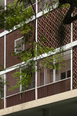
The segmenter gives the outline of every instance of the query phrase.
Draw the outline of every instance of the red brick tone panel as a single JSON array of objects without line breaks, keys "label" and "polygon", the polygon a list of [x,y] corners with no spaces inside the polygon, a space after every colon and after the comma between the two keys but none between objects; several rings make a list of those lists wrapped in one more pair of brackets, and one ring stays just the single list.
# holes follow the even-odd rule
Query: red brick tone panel
[{"label": "red brick tone panel", "polygon": [[4,30],[5,29],[0,29],[0,32],[1,34]]},{"label": "red brick tone panel", "polygon": [[77,87],[77,46],[73,48],[73,89],[76,89]]},{"label": "red brick tone panel", "polygon": [[12,71],[6,74],[6,78],[8,82],[9,80],[9,86],[10,87],[6,86],[6,96],[8,96],[19,92],[19,88],[16,89],[12,91],[8,91],[8,89],[12,86],[16,85],[16,81],[17,83],[16,79],[18,78],[14,78],[13,75],[16,71],[15,69],[14,71]]},{"label": "red brick tone panel", "polygon": [[19,38],[23,36],[20,34],[20,30],[16,30],[10,33],[6,36],[6,67],[9,67],[16,64],[21,62],[22,61],[18,60],[16,56],[13,56],[9,54],[14,50],[14,41]]},{"label": "red brick tone panel", "polygon": [[4,67],[4,37],[0,38],[0,69],[2,64]]},{"label": "red brick tone panel", "polygon": [[14,106],[15,105],[23,103],[34,100],[35,98],[35,89],[32,90],[28,91],[27,91],[24,93],[15,95],[7,98],[6,101],[6,107]]},{"label": "red brick tone panel", "polygon": [[[73,41],[76,41],[77,39],[77,20],[73,22]],[[77,15],[77,8],[75,8],[73,14],[73,15]]]},{"label": "red brick tone panel", "polygon": [[38,88],[38,100],[40,98],[47,97],[48,96],[57,94],[63,92],[71,90],[70,89],[70,79],[66,79],[68,80],[64,80],[60,82],[55,83],[42,87]]},{"label": "red brick tone panel", "polygon": [[68,25],[64,25],[62,22],[64,18],[64,17],[66,14],[69,8],[68,9],[64,9],[58,8],[56,9],[51,12],[46,16],[42,16],[42,17],[38,19],[38,42],[41,41],[40,35],[41,36],[45,36],[43,37],[47,38],[48,41],[45,41],[44,44],[46,46],[52,47],[56,48],[66,44],[70,43],[71,37],[71,31],[70,24]]},{"label": "red brick tone panel", "polygon": [[3,109],[4,107],[4,99],[0,99],[0,109]]}]

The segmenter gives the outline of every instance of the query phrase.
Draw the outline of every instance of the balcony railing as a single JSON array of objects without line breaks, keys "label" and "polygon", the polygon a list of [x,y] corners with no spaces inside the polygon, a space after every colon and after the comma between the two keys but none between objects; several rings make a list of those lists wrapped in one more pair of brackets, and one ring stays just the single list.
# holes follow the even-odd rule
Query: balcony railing
[{"label": "balcony railing", "polygon": [[[64,79],[54,83],[50,83],[42,86],[39,86],[37,89],[37,97],[38,99],[41,98],[53,95],[63,92],[71,90],[70,89],[70,78],[66,78],[68,79]],[[27,90],[23,93],[20,93],[10,96],[9,95],[6,99],[6,107],[8,107],[19,104],[34,100],[35,100],[35,88]]]},{"label": "balcony railing", "polygon": [[57,82],[49,84],[44,86],[38,87],[38,99],[41,98],[45,97],[56,94],[67,91],[71,90],[70,89],[70,78],[62,80],[61,80]]},{"label": "balcony railing", "polygon": [[0,109],[3,109],[4,107],[4,99],[0,99]]},{"label": "balcony railing", "polygon": [[[7,89],[6,93],[7,97],[6,95],[6,107],[8,107],[19,104],[30,101],[35,100],[37,94],[37,98],[37,99],[49,96],[63,92],[68,91],[70,90],[71,76],[71,67],[70,63],[71,63],[70,57],[71,53],[70,55],[70,49],[69,51],[62,53],[62,55],[65,61],[64,64],[65,62],[65,67],[64,65],[61,69],[57,70],[53,69],[48,69],[50,68],[46,67],[37,72],[37,88],[36,88],[35,87],[35,74],[33,74],[31,83],[25,91],[26,92],[21,91],[18,89],[14,91],[11,92],[10,90],[8,93],[8,87],[6,87],[6,91]],[[12,71],[6,74],[6,76],[11,83],[11,86],[14,86],[15,82],[16,83],[14,78],[12,76],[13,72],[14,74],[16,70]],[[41,59],[40,61],[38,66],[41,66]],[[36,92],[35,94],[36,90],[37,89],[37,93]],[[23,86],[24,85],[20,86],[23,87]],[[23,90],[22,87],[21,90]]]}]

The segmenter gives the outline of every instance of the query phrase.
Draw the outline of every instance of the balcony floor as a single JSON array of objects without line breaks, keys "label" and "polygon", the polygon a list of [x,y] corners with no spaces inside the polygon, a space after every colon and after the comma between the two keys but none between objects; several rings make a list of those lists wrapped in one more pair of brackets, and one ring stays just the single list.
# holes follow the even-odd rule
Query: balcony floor
[{"label": "balcony floor", "polygon": [[68,115],[73,116],[77,116],[77,89],[74,90],[62,93],[48,97],[47,97],[40,99],[29,102],[14,106],[10,107],[9,107],[5,109],[0,110],[0,115],[3,116],[11,116],[9,115],[14,116],[18,116],[16,115],[20,116],[24,115],[29,116],[46,116],[42,114],[45,112],[42,112],[46,109],[49,109],[49,115],[45,115],[48,116],[52,116],[50,115],[55,116],[62,116],[60,115],[65,116],[70,116]]}]

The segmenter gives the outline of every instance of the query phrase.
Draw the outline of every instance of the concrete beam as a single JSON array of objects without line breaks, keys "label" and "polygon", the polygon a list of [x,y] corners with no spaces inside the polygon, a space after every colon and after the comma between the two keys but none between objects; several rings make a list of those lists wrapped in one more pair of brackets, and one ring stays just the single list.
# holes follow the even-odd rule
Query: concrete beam
[{"label": "concrete beam", "polygon": [[37,107],[49,104],[57,102],[64,100],[65,100],[77,97],[77,89],[76,89],[74,90],[73,90],[65,92],[58,94],[43,98],[36,100],[35,100],[21,104],[10,107],[0,110],[0,116],[9,114],[17,112],[24,110],[27,110],[28,109]]}]

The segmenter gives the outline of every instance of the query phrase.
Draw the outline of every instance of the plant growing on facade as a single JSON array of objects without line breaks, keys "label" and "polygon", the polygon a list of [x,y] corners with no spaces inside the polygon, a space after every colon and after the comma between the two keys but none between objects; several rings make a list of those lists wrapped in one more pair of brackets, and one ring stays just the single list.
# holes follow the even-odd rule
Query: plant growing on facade
[{"label": "plant growing on facade", "polygon": [[[36,19],[36,13],[33,4],[35,0],[14,0],[14,4],[9,4],[8,6],[2,7],[0,7],[0,29],[4,29],[9,31],[12,30],[16,29],[20,29],[21,33],[23,37],[22,40],[24,41],[21,43],[22,44],[15,47],[17,48],[21,47],[21,45],[25,43],[25,44],[29,44],[29,47],[25,50],[24,51],[18,50],[18,51],[17,55],[14,51],[10,54],[16,56],[23,62],[25,62],[24,65],[19,66],[19,71],[14,74],[14,77],[18,77],[22,76],[22,78],[21,79],[17,78],[17,85],[14,86],[9,89],[14,90],[16,88],[20,87],[21,83],[23,85],[26,85],[26,89],[27,88],[31,81],[32,75],[37,69],[38,72],[41,68],[45,67],[49,67],[51,69],[56,68],[54,69],[58,69],[62,67],[60,66],[65,64],[58,65],[59,62],[63,62],[63,59],[60,54],[55,55],[51,57],[44,58],[42,55],[42,53],[47,53],[48,56],[50,56],[50,51],[53,52],[55,52],[54,48],[50,48],[43,45],[44,42],[48,39],[42,36],[41,38],[40,36],[41,42],[36,42],[35,37],[35,21],[32,21],[33,16],[35,16]],[[38,64],[35,64],[35,60],[36,62],[39,57],[39,60],[42,56],[42,66],[36,69],[35,66]],[[51,1],[47,2],[46,3],[46,8],[48,9],[50,10],[49,4],[53,5],[52,4],[56,1],[51,2]],[[33,34],[34,34],[34,38],[32,39],[31,39]],[[67,19],[67,15],[64,20]],[[44,3],[43,1],[42,4],[44,6]],[[60,0],[59,0],[60,4],[62,4],[61,3]],[[54,61],[55,59],[55,63],[53,63]],[[66,4],[64,3],[66,2],[62,3],[63,4]],[[5,7],[6,7],[6,11],[5,8]],[[45,6],[44,8],[43,11],[45,8]],[[72,19],[71,22],[73,21]],[[68,1],[67,3],[69,3]],[[26,69],[24,68],[26,67]],[[21,68],[21,72],[20,70]],[[25,65],[26,63],[26,66]]]}]

